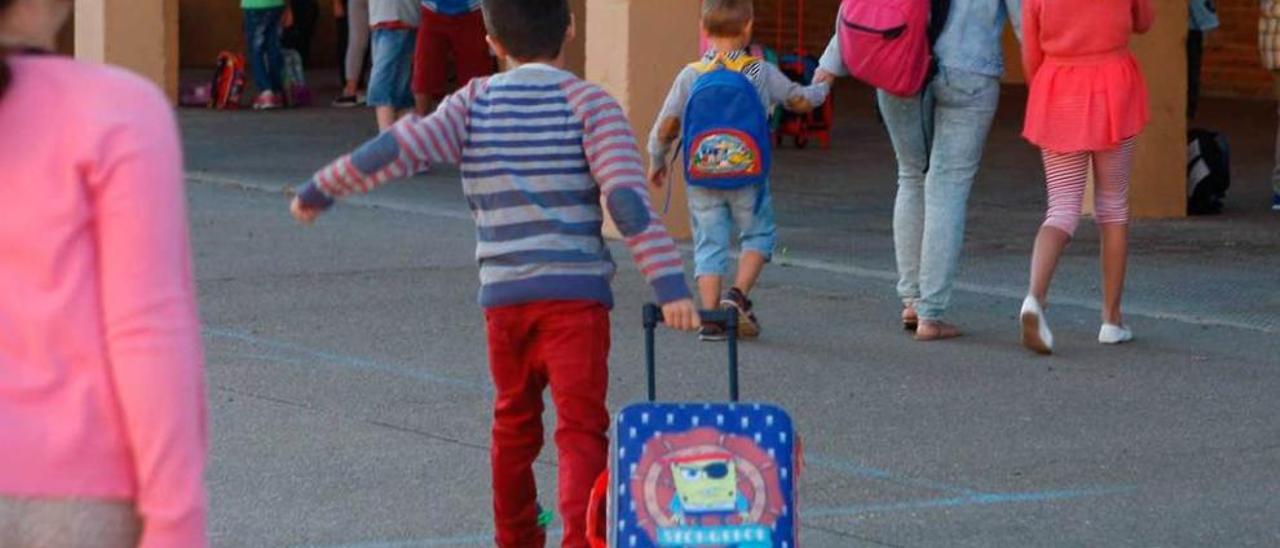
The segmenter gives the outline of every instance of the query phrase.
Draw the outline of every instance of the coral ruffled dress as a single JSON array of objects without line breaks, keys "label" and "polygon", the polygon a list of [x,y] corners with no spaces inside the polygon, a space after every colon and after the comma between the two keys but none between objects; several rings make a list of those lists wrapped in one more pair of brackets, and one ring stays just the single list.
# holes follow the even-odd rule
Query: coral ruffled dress
[{"label": "coral ruffled dress", "polygon": [[1136,59],[1127,47],[1132,33],[1145,33],[1155,21],[1150,0],[1026,0],[1023,9],[1023,61],[1030,89],[1023,136],[1041,148],[1060,153],[1109,150],[1141,132],[1149,120],[1147,88]]}]

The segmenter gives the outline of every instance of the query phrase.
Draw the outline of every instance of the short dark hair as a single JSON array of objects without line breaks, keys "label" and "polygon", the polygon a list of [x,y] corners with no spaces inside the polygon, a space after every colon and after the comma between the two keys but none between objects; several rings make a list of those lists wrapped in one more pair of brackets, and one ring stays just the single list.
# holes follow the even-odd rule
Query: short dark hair
[{"label": "short dark hair", "polygon": [[483,11],[487,32],[507,49],[510,55],[518,60],[551,59],[559,57],[572,19],[571,12],[567,0],[483,0]]},{"label": "short dark hair", "polygon": [[727,38],[738,37],[745,33],[747,25],[753,20],[754,16],[753,0],[704,0],[702,7],[702,24],[704,29],[709,36]]}]

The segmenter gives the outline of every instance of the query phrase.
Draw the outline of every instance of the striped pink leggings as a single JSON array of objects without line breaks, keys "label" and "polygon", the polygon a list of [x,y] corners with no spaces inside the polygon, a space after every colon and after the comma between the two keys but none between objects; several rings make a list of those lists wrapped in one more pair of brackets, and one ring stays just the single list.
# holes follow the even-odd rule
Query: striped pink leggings
[{"label": "striped pink leggings", "polygon": [[1048,198],[1048,207],[1044,225],[1060,229],[1070,235],[1074,234],[1083,210],[1082,205],[1086,188],[1089,166],[1092,159],[1095,173],[1095,219],[1097,224],[1124,224],[1129,222],[1129,210],[1128,193],[1136,138],[1129,138],[1113,149],[1104,151],[1065,153],[1042,151],[1046,175]]}]

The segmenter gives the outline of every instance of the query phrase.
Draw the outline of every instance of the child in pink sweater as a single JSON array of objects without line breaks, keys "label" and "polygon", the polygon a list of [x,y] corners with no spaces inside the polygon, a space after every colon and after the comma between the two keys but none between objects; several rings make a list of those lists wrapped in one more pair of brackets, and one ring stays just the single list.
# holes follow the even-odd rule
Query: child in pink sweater
[{"label": "child in pink sweater", "polygon": [[1134,335],[1122,322],[1121,301],[1126,268],[1129,213],[1128,192],[1135,142],[1149,118],[1146,84],[1136,60],[1128,47],[1131,34],[1147,32],[1155,20],[1150,0],[1027,0],[1023,5],[1023,61],[1030,88],[1023,136],[1042,149],[1048,189],[1048,212],[1037,238],[1032,259],[1029,294],[1024,301],[1021,314],[1023,344],[1038,353],[1052,353],[1053,337],[1043,313],[1048,289],[1059,259],[1078,225],[1089,169],[1096,175],[1095,216],[1102,238],[1103,302],[1099,343],[1112,344],[1130,341]]},{"label": "child in pink sweater", "polygon": [[[188,242],[181,155],[176,124],[166,98],[153,85],[122,71],[61,58],[0,51],[0,162],[6,205],[0,207],[0,508],[0,546],[92,546],[96,548],[199,548],[205,546],[205,497],[202,481],[206,441],[202,357]],[[31,29],[30,36],[16,36],[7,12],[15,0],[0,0],[0,27],[25,46],[52,50],[56,29]],[[72,4],[58,0],[27,2],[25,9],[48,9],[48,21],[63,21]]]}]

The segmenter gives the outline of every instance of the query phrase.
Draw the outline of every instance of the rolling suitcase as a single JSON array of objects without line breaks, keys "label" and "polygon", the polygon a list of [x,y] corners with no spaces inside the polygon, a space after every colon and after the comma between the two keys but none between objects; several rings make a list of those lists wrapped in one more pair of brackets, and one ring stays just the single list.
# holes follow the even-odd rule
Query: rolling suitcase
[{"label": "rolling suitcase", "polygon": [[655,330],[661,319],[661,310],[655,305],[645,306],[644,320],[649,402],[627,406],[616,416],[609,470],[596,484],[587,527],[594,545],[622,548],[681,547],[794,548],[797,544],[798,519],[796,491],[802,461],[799,441],[788,413],[774,404],[738,402],[737,317],[734,311],[703,313],[703,320],[727,323],[730,397],[728,402],[659,403],[656,399]]}]

